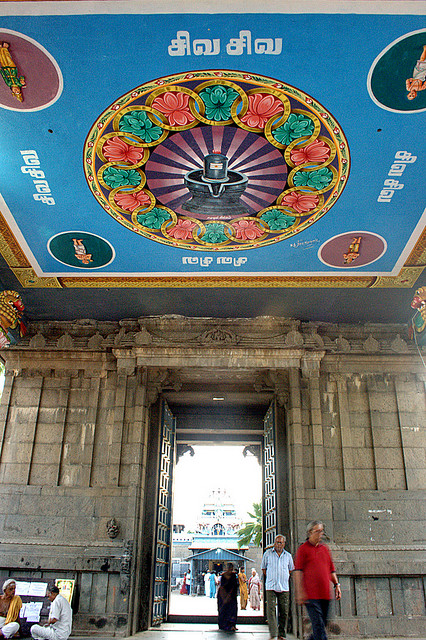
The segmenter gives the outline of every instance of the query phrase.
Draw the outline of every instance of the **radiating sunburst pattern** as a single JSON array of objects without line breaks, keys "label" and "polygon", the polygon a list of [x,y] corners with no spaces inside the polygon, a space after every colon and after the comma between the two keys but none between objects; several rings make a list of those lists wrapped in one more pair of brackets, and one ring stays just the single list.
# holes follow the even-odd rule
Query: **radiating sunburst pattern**
[{"label": "radiating sunburst pattern", "polygon": [[[169,246],[201,251],[234,251],[257,248],[285,240],[309,227],[329,211],[343,191],[349,174],[350,158],[346,138],[333,116],[320,104],[297,88],[267,77],[234,71],[207,70],[177,74],[149,82],[124,95],[102,113],[89,131],[84,150],[84,168],[89,187],[103,209],[126,228],[149,239]],[[228,180],[220,193],[205,194],[204,158],[214,153],[227,157]]]},{"label": "radiating sunburst pattern", "polygon": [[[188,215],[180,206],[192,196],[184,184],[184,176],[188,171],[203,168],[203,160],[205,156],[214,152],[224,154],[229,159],[228,169],[242,173],[248,177],[248,185],[241,199],[252,215],[256,215],[258,211],[272,204],[284,189],[287,178],[287,167],[281,152],[275,148],[264,138],[254,133],[234,127],[201,127],[172,135],[156,148],[146,165],[147,185],[158,201],[180,214]],[[209,216],[192,214],[193,217],[206,218]]]}]

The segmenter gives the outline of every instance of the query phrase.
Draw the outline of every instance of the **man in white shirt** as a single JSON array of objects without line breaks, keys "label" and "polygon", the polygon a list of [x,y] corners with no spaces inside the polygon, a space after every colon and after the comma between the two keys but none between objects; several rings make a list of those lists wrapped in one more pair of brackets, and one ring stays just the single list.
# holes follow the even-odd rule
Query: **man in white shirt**
[{"label": "man in white shirt", "polygon": [[66,599],[60,595],[58,587],[54,586],[49,588],[47,594],[51,604],[49,615],[48,623],[43,626],[35,624],[31,628],[31,635],[34,640],[67,640],[71,633],[72,625],[72,610],[70,605]]},{"label": "man in white shirt", "polygon": [[[294,570],[294,566],[292,556],[284,549],[286,538],[281,535],[277,535],[274,542],[274,547],[266,551],[263,556],[261,567],[266,580],[265,584],[266,600],[266,611],[267,619],[271,640],[277,638],[280,640],[286,639],[286,634],[287,620],[289,608],[289,578],[290,572]],[[278,606],[278,622],[277,619],[277,604]]]}]

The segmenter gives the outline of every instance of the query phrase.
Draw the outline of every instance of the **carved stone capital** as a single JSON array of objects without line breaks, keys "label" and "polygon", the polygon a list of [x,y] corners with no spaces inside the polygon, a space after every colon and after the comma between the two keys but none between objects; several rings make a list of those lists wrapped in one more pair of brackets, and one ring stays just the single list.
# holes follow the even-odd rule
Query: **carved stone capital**
[{"label": "carved stone capital", "polygon": [[118,375],[125,375],[129,376],[135,374],[136,364],[136,357],[131,349],[113,349],[112,351],[117,360],[117,371]]},{"label": "carved stone capital", "polygon": [[325,350],[321,352],[314,352],[305,354],[301,359],[301,366],[302,376],[307,379],[314,378],[318,378],[320,373],[320,367],[321,361],[325,354]]}]

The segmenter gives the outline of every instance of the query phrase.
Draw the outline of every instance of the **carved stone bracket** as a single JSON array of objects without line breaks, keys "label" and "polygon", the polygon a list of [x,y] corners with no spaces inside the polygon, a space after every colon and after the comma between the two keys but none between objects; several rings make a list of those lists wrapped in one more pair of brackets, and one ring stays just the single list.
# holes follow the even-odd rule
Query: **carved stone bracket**
[{"label": "carved stone bracket", "polygon": [[150,369],[148,373],[147,400],[148,404],[153,404],[157,399],[163,390],[169,390],[178,391],[182,388],[182,383],[180,380],[178,371],[166,369]]},{"label": "carved stone bracket", "polygon": [[259,445],[248,445],[244,447],[243,452],[242,452],[244,457],[245,457],[249,454],[253,455],[257,460],[260,466],[262,464],[262,460],[261,457],[262,451],[260,443]]},{"label": "carved stone bracket", "polygon": [[178,443],[177,445],[176,458],[176,463],[178,463],[180,459],[185,453],[189,452],[192,458],[195,454],[195,452],[192,446],[188,445],[189,444]]},{"label": "carved stone bracket", "polygon": [[267,390],[275,393],[279,404],[282,406],[288,403],[289,397],[289,386],[287,372],[276,370],[267,370],[264,372],[259,373],[254,382],[254,389],[258,392]]}]

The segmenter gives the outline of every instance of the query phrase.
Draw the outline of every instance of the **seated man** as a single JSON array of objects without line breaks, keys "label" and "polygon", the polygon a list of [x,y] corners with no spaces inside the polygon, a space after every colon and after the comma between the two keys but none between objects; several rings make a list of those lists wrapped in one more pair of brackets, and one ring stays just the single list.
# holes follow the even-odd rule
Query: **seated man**
[{"label": "seated man", "polygon": [[20,627],[19,620],[19,613],[22,606],[22,601],[20,597],[15,594],[16,586],[16,581],[13,579],[9,579],[4,582],[2,589],[3,593],[0,597],[0,637],[7,638],[17,635]]},{"label": "seated man", "polygon": [[31,635],[34,640],[67,640],[71,633],[72,625],[72,610],[70,605],[66,599],[60,595],[58,587],[53,586],[48,589],[48,598],[52,604],[50,608],[48,623],[43,626],[36,624],[31,627]]}]

